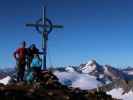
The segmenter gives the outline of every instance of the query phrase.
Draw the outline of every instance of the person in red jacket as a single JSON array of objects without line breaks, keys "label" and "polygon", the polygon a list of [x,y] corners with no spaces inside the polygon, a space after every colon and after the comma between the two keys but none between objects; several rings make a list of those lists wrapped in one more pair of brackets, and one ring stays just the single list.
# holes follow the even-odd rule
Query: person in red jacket
[{"label": "person in red jacket", "polygon": [[27,54],[26,43],[27,42],[23,41],[20,48],[17,48],[15,52],[14,53],[14,57],[17,63],[17,67],[16,65],[17,69],[17,80],[18,82],[23,81],[25,71],[26,63],[26,56]]}]

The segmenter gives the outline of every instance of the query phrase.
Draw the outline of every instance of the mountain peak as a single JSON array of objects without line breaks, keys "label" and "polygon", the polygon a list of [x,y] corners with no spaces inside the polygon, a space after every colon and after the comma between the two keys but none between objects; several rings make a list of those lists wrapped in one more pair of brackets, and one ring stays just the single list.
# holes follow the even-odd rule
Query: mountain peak
[{"label": "mountain peak", "polygon": [[92,59],[88,61],[86,65],[85,63],[85,66],[81,67],[82,72],[84,73],[88,73],[92,72],[96,70],[98,65],[100,65],[95,61],[97,60]]}]

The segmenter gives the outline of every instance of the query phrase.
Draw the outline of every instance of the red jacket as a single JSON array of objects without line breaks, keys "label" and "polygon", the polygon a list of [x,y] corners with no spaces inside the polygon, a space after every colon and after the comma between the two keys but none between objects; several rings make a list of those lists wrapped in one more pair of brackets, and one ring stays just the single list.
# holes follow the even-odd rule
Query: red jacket
[{"label": "red jacket", "polygon": [[14,53],[14,58],[20,61],[24,61],[25,62],[27,50],[26,48],[18,48]]}]

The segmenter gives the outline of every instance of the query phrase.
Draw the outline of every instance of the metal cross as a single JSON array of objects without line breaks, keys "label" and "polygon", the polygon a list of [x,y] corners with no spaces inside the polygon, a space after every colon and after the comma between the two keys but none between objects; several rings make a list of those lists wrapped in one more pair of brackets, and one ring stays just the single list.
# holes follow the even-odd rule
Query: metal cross
[{"label": "metal cross", "polygon": [[51,33],[53,29],[54,28],[63,28],[63,26],[61,25],[53,25],[51,21],[52,20],[49,20],[46,16],[46,7],[43,7],[43,11],[42,18],[40,18],[40,19],[35,22],[37,23],[34,23],[26,24],[27,27],[35,27],[38,32],[42,35],[42,42],[43,56],[43,67],[42,65],[43,69],[43,70],[47,69],[46,65],[47,67],[46,63],[47,49],[48,36],[50,32]]}]

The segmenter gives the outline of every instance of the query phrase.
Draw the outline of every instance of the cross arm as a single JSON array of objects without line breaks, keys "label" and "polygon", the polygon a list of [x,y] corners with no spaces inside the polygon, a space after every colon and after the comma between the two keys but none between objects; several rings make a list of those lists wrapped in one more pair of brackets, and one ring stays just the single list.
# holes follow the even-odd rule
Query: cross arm
[{"label": "cross arm", "polygon": [[[36,24],[26,24],[27,27],[51,27],[48,25]],[[53,28],[63,28],[65,26],[61,25],[52,25]]]},{"label": "cross arm", "polygon": [[26,24],[26,27],[49,27],[49,25],[36,24]]},{"label": "cross arm", "polygon": [[64,26],[62,25],[53,25],[53,28],[64,28]]},{"label": "cross arm", "polygon": [[36,27],[38,25],[36,24],[26,24],[26,27]]}]

